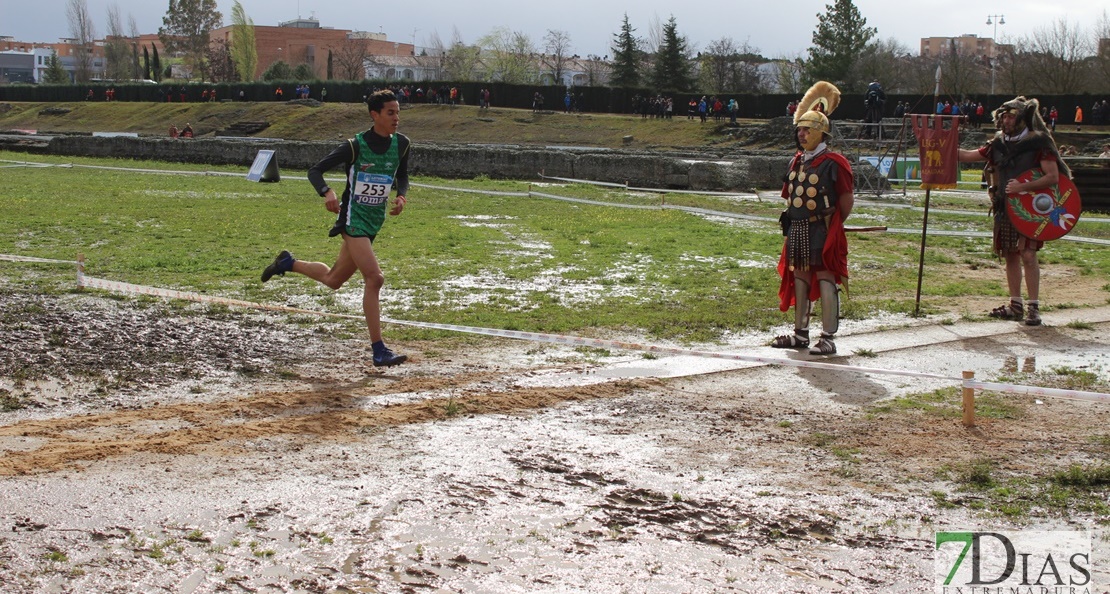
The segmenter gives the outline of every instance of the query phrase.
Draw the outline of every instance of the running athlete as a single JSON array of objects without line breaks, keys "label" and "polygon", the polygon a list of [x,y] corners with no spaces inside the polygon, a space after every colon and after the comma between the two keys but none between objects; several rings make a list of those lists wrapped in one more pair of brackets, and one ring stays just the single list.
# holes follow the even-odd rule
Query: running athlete
[{"label": "running athlete", "polygon": [[[397,132],[400,108],[397,98],[391,90],[374,92],[367,100],[373,127],[341,144],[308,171],[308,179],[324,202],[325,209],[339,215],[328,236],[342,235],[343,242],[335,264],[329,268],[325,263],[296,260],[290,252],[283,250],[262,273],[261,280],[265,282],[275,275],[293,272],[307,276],[337,291],[358,270],[365,281],[363,303],[364,314],[372,342],[374,367],[399,365],[407,360],[407,356],[394,354],[382,341],[379,294],[385,280],[371,244],[385,221],[390,191],[396,190],[396,197],[388,213],[395,217],[403,211],[406,201],[405,197],[409,184],[408,174],[409,138]],[[346,186],[339,201],[322,174],[342,164],[347,172]]]}]

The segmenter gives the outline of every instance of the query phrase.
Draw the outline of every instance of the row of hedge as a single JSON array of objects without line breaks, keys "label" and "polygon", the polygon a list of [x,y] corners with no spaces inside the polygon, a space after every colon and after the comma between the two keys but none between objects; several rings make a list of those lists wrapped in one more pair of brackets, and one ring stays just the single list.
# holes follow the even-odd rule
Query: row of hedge
[{"label": "row of hedge", "polygon": [[[97,82],[86,85],[0,85],[0,101],[49,102],[69,102],[86,100],[91,89],[94,100],[104,101],[108,90],[113,89],[115,101],[180,102],[198,102],[205,99],[205,91],[215,91],[216,101],[277,101],[276,89],[282,88],[281,100],[295,100],[295,88],[301,84],[308,84],[311,99],[322,99],[321,91],[326,88],[328,102],[361,102],[370,91],[379,88],[397,88],[403,84],[378,81],[347,81],[332,80],[311,82],[195,83],[121,83]],[[492,105],[501,107],[532,108],[534,93],[543,94],[545,110],[562,111],[567,89],[561,85],[543,86],[494,83],[441,81],[407,84],[411,90],[458,88],[461,104],[476,106],[481,89],[489,90]],[[655,96],[659,93],[645,88],[572,87],[575,109],[585,112],[632,113],[637,111],[638,97]],[[723,98],[735,98],[739,105],[738,118],[768,118],[786,114],[786,104],[799,98],[789,94],[728,94]],[[1046,106],[1054,105],[1060,108],[1061,120],[1070,122],[1073,106],[1082,105],[1087,110],[1095,99],[1090,95],[1041,96],[1041,103]],[[931,112],[934,104],[931,97],[903,95],[888,95],[884,114],[890,117],[897,102],[906,101],[914,112]],[[860,95],[844,95],[834,118],[847,120],[864,119],[864,96]],[[689,100],[701,96],[697,93],[666,94],[674,99],[673,117],[685,117]],[[975,97],[991,110],[1010,96]]]}]

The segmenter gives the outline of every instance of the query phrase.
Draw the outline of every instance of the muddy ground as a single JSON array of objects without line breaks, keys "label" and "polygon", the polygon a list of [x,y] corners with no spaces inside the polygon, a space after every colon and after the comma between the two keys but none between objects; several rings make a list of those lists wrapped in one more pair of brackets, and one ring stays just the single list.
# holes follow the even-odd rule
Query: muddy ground
[{"label": "muddy ground", "polygon": [[[947,416],[888,405],[900,397],[946,389],[949,402],[960,398],[953,381],[776,366],[679,356],[651,358],[637,352],[584,350],[518,341],[488,341],[456,351],[423,341],[393,343],[413,361],[384,371],[368,366],[365,340],[335,340],[334,327],[291,323],[285,316],[118,299],[96,292],[43,296],[8,286],[0,299],[0,586],[0,592],[925,592],[934,586],[934,531],[945,529],[1093,529],[1096,592],[1107,591],[1106,515],[1088,505],[1065,511],[1038,507],[1011,517],[980,505],[987,497],[957,483],[954,470],[989,459],[996,477],[1040,479],[1073,464],[1105,464],[1110,447],[1110,404],[1019,395],[999,396],[1008,412],[965,428],[952,402]],[[1045,384],[1058,366],[1091,372],[1106,386],[1110,367],[1110,306],[1048,311],[1042,328],[948,316],[924,320],[845,321],[834,363],[957,376],[970,369],[979,378]],[[764,336],[742,336],[711,350],[812,361],[808,354],[770,350]]]}]

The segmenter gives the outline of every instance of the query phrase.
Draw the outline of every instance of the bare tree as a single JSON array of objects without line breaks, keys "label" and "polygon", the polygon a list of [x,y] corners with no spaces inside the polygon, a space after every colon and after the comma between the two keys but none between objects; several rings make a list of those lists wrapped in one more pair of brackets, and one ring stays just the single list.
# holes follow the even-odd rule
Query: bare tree
[{"label": "bare tree", "polygon": [[569,33],[559,30],[548,30],[544,38],[544,54],[543,61],[555,84],[561,84],[567,67],[573,59],[571,40]]},{"label": "bare tree", "polygon": [[749,45],[747,41],[739,45],[731,38],[727,37],[710,42],[700,57],[701,69],[699,81],[702,87],[716,93],[742,92],[764,92],[767,86],[764,82],[760,70],[760,64],[767,61],[759,55],[759,50]]},{"label": "bare tree", "polygon": [[983,91],[983,74],[984,70],[982,58],[971,49],[959,44],[956,39],[952,39],[945,51],[943,51],[939,61],[942,69],[941,85],[942,93],[947,97],[958,98]]},{"label": "bare tree", "polygon": [[858,58],[849,72],[849,76],[857,82],[857,86],[864,88],[873,80],[879,80],[887,93],[910,92],[915,82],[907,63],[911,57],[909,49],[894,38],[884,40],[877,40],[870,44]]},{"label": "bare tree", "polygon": [[444,61],[446,57],[448,49],[440,37],[437,31],[433,31],[429,36],[425,37],[424,44],[425,49],[422,55],[417,55],[417,61],[425,68],[431,70],[431,80],[439,80],[444,78]]},{"label": "bare tree", "polygon": [[925,113],[932,113],[933,107],[931,99],[935,89],[936,71],[939,64],[935,57],[916,55],[905,58],[901,63],[902,70],[901,77],[903,88],[899,91],[930,98],[928,102],[923,109]]},{"label": "bare tree", "polygon": [[1050,25],[1036,30],[1016,43],[1022,67],[1027,70],[1029,77],[1028,84],[1031,91],[1048,94],[1067,94],[1078,93],[1090,90],[1090,86],[1086,80],[1088,76],[1088,59],[1093,55],[1089,38],[1072,25],[1065,19],[1057,19]]},{"label": "bare tree", "polygon": [[115,80],[124,80],[132,78],[135,70],[135,65],[132,61],[133,53],[130,40],[124,32],[118,3],[111,3],[107,9],[107,20],[108,34],[105,40],[105,56],[106,60],[105,77]]},{"label": "bare tree", "polygon": [[1095,82],[1094,86],[1091,90],[1096,93],[1110,93],[1110,16],[1105,9],[1094,25],[1091,42],[1096,51],[1093,68],[1097,74],[1093,78]]},{"label": "bare tree", "polygon": [[783,56],[773,60],[774,68],[774,73],[771,81],[779,92],[796,95],[800,98],[805,89],[803,85],[803,79],[805,64],[804,58],[796,52],[793,56]]},{"label": "bare tree", "polygon": [[608,84],[611,74],[611,66],[608,60],[608,56],[600,56],[589,54],[584,61],[579,61],[584,67],[587,78],[587,86],[602,86]]},{"label": "bare tree", "polygon": [[715,93],[721,93],[739,90],[735,85],[735,69],[737,62],[736,56],[738,54],[734,40],[729,36],[710,42],[700,58],[701,65],[699,80],[699,84],[702,88]]},{"label": "bare tree", "polygon": [[209,75],[210,79],[215,82],[233,82],[239,79],[239,76],[229,44],[223,39],[216,39],[209,46],[207,56],[207,60]]},{"label": "bare tree", "polygon": [[485,65],[488,70],[490,80],[519,84],[535,83],[539,79],[536,61],[536,49],[530,38],[522,32],[512,31],[505,27],[495,27],[491,32],[479,40]]},{"label": "bare tree", "polygon": [[446,49],[442,63],[444,78],[462,81],[475,80],[481,63],[480,57],[481,49],[478,45],[467,45],[456,27],[453,32],[453,39],[450,47]]},{"label": "bare tree", "polygon": [[94,25],[85,0],[67,0],[66,12],[70,33],[75,45],[74,66],[74,72],[75,82],[82,83],[89,81],[92,77],[93,57],[93,50],[96,34]]},{"label": "bare tree", "polygon": [[336,47],[332,47],[334,64],[337,78],[345,80],[360,80],[365,77],[364,65],[370,53],[368,39],[349,36]]}]

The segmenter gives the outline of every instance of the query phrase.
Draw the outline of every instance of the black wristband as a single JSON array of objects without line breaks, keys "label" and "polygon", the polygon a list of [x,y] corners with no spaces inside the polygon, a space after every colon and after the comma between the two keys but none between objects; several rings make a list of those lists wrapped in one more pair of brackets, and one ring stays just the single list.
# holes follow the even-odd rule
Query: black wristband
[{"label": "black wristband", "polygon": [[320,197],[324,197],[331,188],[327,186],[326,185],[320,193]]}]

